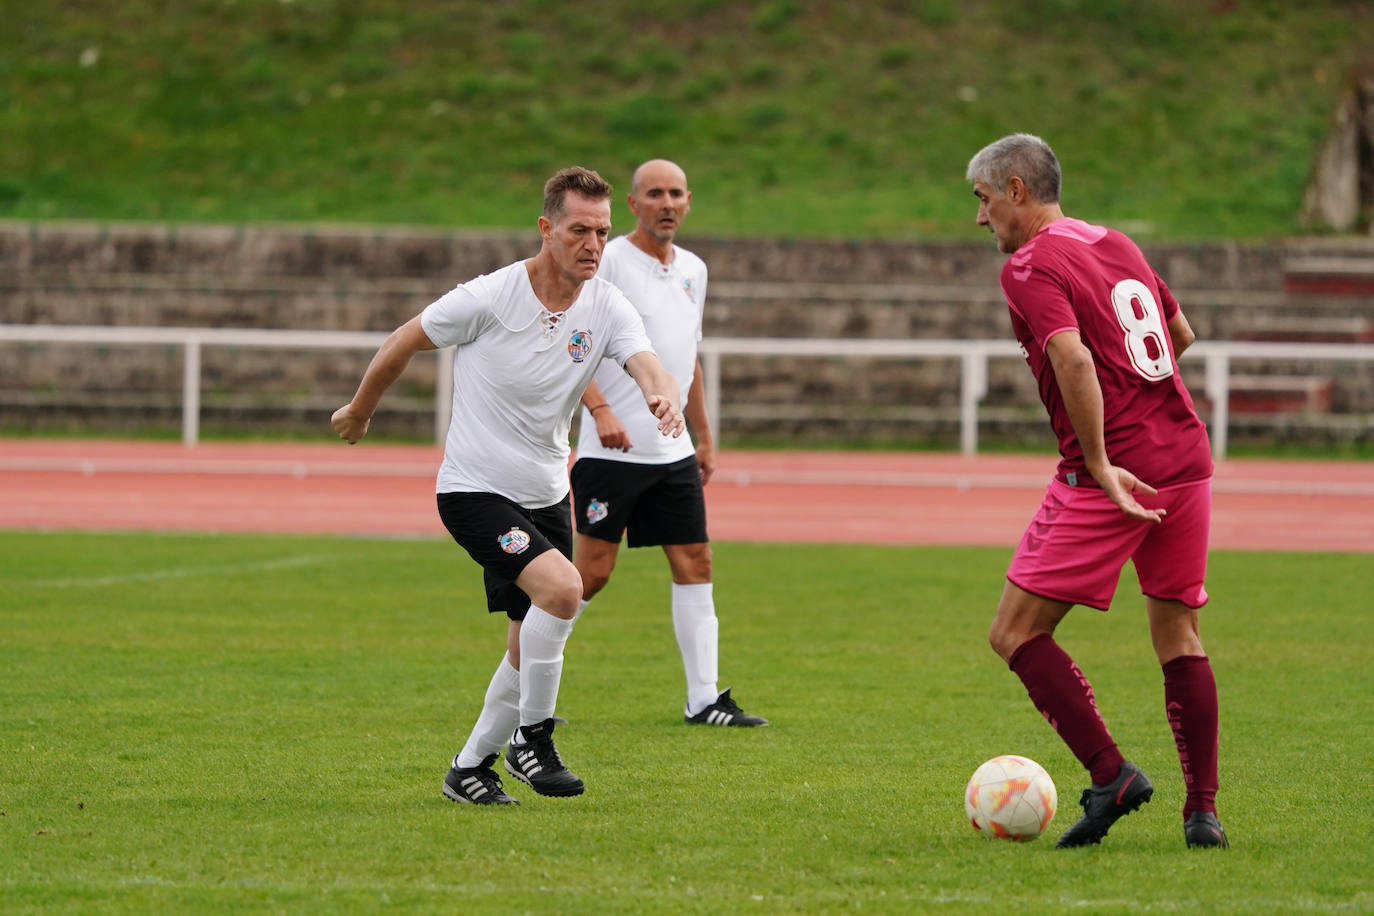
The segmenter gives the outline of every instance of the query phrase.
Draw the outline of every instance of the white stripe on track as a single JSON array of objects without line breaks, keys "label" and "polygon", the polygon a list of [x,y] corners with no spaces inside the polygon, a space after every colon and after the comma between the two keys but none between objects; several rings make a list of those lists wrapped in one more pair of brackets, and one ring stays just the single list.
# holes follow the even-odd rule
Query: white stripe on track
[{"label": "white stripe on track", "polygon": [[[712,479],[747,488],[750,484],[856,486],[954,489],[1045,489],[1052,476],[1052,463],[1044,474],[916,472],[813,470],[718,470]],[[1374,483],[1357,481],[1282,480],[1234,477],[1219,479],[1213,477],[1213,491],[1223,493],[1339,496],[1343,497],[1374,496]]]},{"label": "white stripe on track", "polygon": [[[225,475],[289,477],[296,479],[346,477],[399,478],[433,478],[438,464],[406,462],[299,461],[214,459],[198,460],[119,458],[78,459],[33,457],[0,459],[0,471],[48,473],[111,474]],[[1052,476],[1054,461],[1047,459],[1044,473],[1022,474],[1003,472],[916,472],[836,469],[720,468],[712,480],[737,486],[766,485],[847,486],[953,489],[1019,489],[1044,490]],[[1374,483],[1363,481],[1336,481],[1233,477],[1214,477],[1214,491],[1221,493],[1353,497],[1374,496]],[[1314,474],[1321,472],[1319,463],[1306,472]]]},{"label": "white stripe on track", "polygon": [[75,459],[74,458],[0,458],[0,471],[47,473],[78,473],[86,477],[103,474],[286,476],[301,479],[308,477],[434,477],[439,463],[389,462],[306,461],[210,459],[180,460],[176,459],[114,458]]}]

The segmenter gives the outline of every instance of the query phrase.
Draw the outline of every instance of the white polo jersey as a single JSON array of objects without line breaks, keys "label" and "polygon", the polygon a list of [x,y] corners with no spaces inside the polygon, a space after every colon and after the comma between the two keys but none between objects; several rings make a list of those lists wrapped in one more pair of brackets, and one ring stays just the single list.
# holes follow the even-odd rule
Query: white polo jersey
[{"label": "white polo jersey", "polygon": [[[708,268],[694,253],[675,246],[673,262],[665,265],[623,236],[610,241],[604,252],[598,275],[621,289],[640,315],[656,354],[678,383],[679,404],[685,409],[697,361],[697,344],[701,340]],[[668,464],[696,454],[691,438],[685,434],[675,439],[659,434],[654,416],[645,409],[642,391],[623,370],[607,360],[597,368],[595,379],[610,407],[625,426],[633,447],[627,451],[603,448],[596,433],[596,424],[589,411],[583,408],[577,446],[577,456],[646,464]]]},{"label": "white polo jersey", "polygon": [[[603,357],[621,366],[635,353],[653,350],[641,320],[619,289],[597,276],[586,282],[572,305],[558,317],[547,311],[534,292],[523,260],[460,285],[425,308],[421,316],[422,329],[437,348],[456,345],[452,414],[435,491],[496,493],[530,509],[556,504],[569,492],[567,465],[571,417]],[[640,410],[651,417],[641,395]]]}]

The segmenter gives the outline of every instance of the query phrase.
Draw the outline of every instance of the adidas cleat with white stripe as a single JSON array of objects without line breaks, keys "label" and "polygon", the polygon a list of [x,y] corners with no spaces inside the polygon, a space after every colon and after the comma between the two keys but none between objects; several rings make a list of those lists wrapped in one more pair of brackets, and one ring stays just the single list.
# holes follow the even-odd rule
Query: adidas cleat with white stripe
[{"label": "adidas cleat with white stripe", "polygon": [[689,724],[700,724],[716,726],[750,727],[767,726],[769,723],[767,719],[757,716],[746,714],[730,696],[731,688],[727,688],[713,703],[694,715],[684,713],[684,721]]},{"label": "adidas cleat with white stripe", "polygon": [[542,796],[565,797],[582,794],[585,787],[583,781],[564,766],[552,740],[552,734],[556,723],[553,717],[533,725],[521,726],[515,731],[525,742],[509,744],[505,758],[505,767],[514,776],[527,784]]},{"label": "adidas cleat with white stripe", "polygon": [[458,768],[455,759],[443,783],[443,795],[456,802],[481,805],[497,805],[520,804],[517,800],[504,792],[501,780],[493,768],[497,755],[492,753],[475,768]]}]

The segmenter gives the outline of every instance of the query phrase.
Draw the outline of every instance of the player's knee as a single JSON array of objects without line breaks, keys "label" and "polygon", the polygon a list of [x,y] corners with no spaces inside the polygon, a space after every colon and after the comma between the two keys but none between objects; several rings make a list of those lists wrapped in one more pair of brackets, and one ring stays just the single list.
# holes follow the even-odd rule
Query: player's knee
[{"label": "player's knee", "polygon": [[581,598],[589,600],[608,584],[615,566],[616,555],[612,554],[608,556],[578,556],[577,568],[581,581]]},{"label": "player's knee", "polygon": [[576,567],[555,551],[550,551],[535,560],[516,583],[530,596],[532,603],[553,616],[565,619],[574,619],[582,596],[582,579]]},{"label": "player's knee", "polygon": [[709,543],[691,545],[675,546],[666,550],[673,576],[673,581],[682,584],[699,584],[712,582],[712,555]]},{"label": "player's knee", "polygon": [[1176,658],[1184,656],[1205,656],[1206,652],[1201,640],[1196,633],[1185,631],[1162,635],[1155,635],[1153,641],[1158,660],[1161,665],[1166,664]]},{"label": "player's knee", "polygon": [[610,577],[610,568],[588,568],[583,566],[580,570],[582,587],[581,596],[583,600],[589,600],[605,587]]},{"label": "player's knee", "polygon": [[581,580],[581,598],[589,600],[607,585],[615,567],[618,554],[618,543],[610,543],[585,535],[579,534],[574,551],[575,564]]},{"label": "player's knee", "polygon": [[575,618],[582,596],[583,590],[582,581],[575,568],[569,565],[570,574],[555,582],[551,582],[542,597],[541,607],[553,616],[569,620]]},{"label": "player's knee", "polygon": [[994,620],[988,632],[988,642],[993,651],[1005,661],[1009,662],[1011,657],[1019,646],[1025,642],[1025,635],[1008,627],[1001,620]]}]

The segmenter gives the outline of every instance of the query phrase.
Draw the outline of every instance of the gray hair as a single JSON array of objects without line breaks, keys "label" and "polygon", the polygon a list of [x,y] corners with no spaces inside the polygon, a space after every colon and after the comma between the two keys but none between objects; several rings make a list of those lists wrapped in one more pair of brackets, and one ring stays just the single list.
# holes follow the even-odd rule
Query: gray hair
[{"label": "gray hair", "polygon": [[984,147],[969,162],[966,177],[969,182],[982,182],[999,192],[1004,192],[1011,176],[1020,178],[1033,198],[1042,203],[1057,203],[1060,197],[1062,174],[1058,160],[1049,145],[1039,137],[1025,133],[1017,133],[1002,138]]}]

